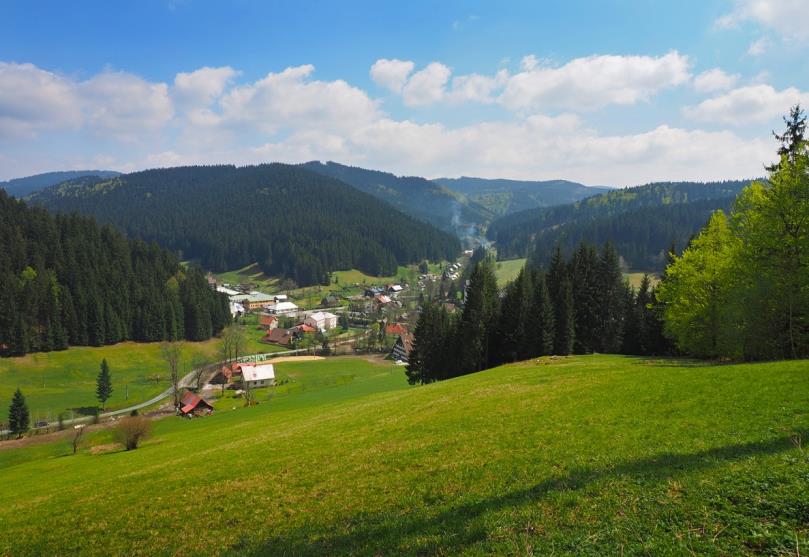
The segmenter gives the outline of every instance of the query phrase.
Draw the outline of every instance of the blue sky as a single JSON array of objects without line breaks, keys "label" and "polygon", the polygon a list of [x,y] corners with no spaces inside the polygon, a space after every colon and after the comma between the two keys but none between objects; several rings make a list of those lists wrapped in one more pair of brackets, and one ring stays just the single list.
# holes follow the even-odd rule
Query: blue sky
[{"label": "blue sky", "polygon": [[793,102],[809,103],[809,21],[803,0],[488,2],[203,2],[196,0],[67,3],[8,0],[3,5],[0,36],[0,179],[57,169],[92,167],[128,170],[179,164],[285,162],[325,159],[427,177],[469,175],[531,179],[566,178],[593,184],[630,185],[653,180],[733,178],[758,175],[776,148],[768,134]]}]

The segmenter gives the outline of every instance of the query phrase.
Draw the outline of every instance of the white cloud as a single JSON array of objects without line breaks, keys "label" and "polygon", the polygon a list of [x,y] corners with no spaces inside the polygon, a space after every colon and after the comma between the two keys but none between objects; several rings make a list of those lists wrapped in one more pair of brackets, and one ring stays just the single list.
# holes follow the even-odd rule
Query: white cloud
[{"label": "white cloud", "polygon": [[250,84],[237,86],[228,91],[220,101],[224,124],[252,127],[267,133],[273,133],[286,128],[315,128],[327,130],[340,130],[366,123],[378,116],[377,102],[369,98],[365,92],[341,80],[326,82],[309,79],[315,67],[311,65],[288,68],[278,73],[270,73],[262,79]]},{"label": "white cloud", "polygon": [[706,93],[729,90],[734,87],[740,78],[738,74],[731,75],[718,68],[715,68],[701,73],[694,78],[694,88],[699,92]]},{"label": "white cloud", "polygon": [[153,133],[170,122],[174,112],[167,85],[163,83],[152,83],[132,74],[121,72],[105,72],[79,84],[82,97],[86,126],[95,132],[125,140],[143,139],[145,134]]},{"label": "white cloud", "polygon": [[411,61],[404,61],[396,59],[378,59],[372,66],[370,70],[370,75],[373,81],[378,85],[386,88],[396,93],[400,93],[409,76],[412,72],[415,64]]},{"label": "white cloud", "polygon": [[612,104],[627,105],[647,100],[660,90],[685,83],[690,79],[688,58],[674,51],[660,57],[638,56],[593,56],[575,59],[560,67],[544,67],[537,64],[535,59],[526,58],[523,62],[523,71],[511,77],[500,99],[501,104],[512,110],[583,109],[595,109]]},{"label": "white cloud", "polygon": [[404,103],[410,106],[419,106],[431,104],[443,100],[445,93],[445,87],[451,74],[451,70],[445,65],[437,62],[433,62],[423,69],[413,74],[404,86],[402,91]]},{"label": "white cloud", "polygon": [[795,88],[788,88],[778,92],[770,85],[760,84],[747,86],[735,89],[723,95],[708,99],[695,106],[684,108],[684,114],[696,120],[733,125],[743,125],[753,123],[765,123],[787,113],[790,107],[797,103],[809,104],[809,94],[802,92]]},{"label": "white cloud", "polygon": [[476,74],[472,74],[455,77],[452,81],[452,87],[448,94],[448,99],[454,102],[467,102],[490,103],[495,101],[495,93],[507,82],[509,75],[508,70],[501,70],[493,77]]},{"label": "white cloud", "polygon": [[736,0],[736,6],[732,12],[719,18],[716,22],[716,26],[721,28],[734,27],[745,21],[752,21],[766,28],[774,30],[786,39],[804,40],[809,39],[809,11],[805,0]]},{"label": "white cloud", "polygon": [[48,71],[43,70],[31,64],[0,63],[0,137],[11,137],[33,134],[40,130],[50,130],[77,127],[81,124],[81,102],[75,85],[71,80]]},{"label": "white cloud", "polygon": [[756,40],[749,45],[747,52],[748,56],[759,56],[765,53],[770,47],[770,42],[767,38],[763,37]]},{"label": "white cloud", "polygon": [[172,92],[175,101],[182,105],[201,106],[209,106],[212,102],[220,97],[239,72],[228,66],[214,68],[210,67],[204,67],[192,72],[181,72],[176,75]]}]

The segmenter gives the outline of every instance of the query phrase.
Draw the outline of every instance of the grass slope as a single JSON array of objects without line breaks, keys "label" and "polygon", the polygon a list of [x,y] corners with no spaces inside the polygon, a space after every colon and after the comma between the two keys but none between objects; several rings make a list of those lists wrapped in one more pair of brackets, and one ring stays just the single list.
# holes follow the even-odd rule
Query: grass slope
[{"label": "grass slope", "polygon": [[499,286],[502,287],[514,280],[525,265],[526,258],[501,261],[497,261],[495,269],[495,274]]},{"label": "grass slope", "polygon": [[[15,390],[19,387],[25,396],[33,419],[45,419],[56,420],[59,413],[69,409],[98,406],[95,394],[97,377],[102,359],[106,358],[110,366],[114,391],[107,405],[108,410],[146,400],[170,387],[165,362],[161,359],[159,343],[141,343],[127,342],[109,346],[97,347],[72,347],[64,351],[31,354],[21,357],[0,359],[0,412],[4,412],[0,417],[0,423],[6,420],[5,411]],[[185,343],[184,360],[187,366],[196,359],[215,359],[218,341],[213,339],[202,343]],[[128,400],[125,399],[128,384]]]},{"label": "grass slope", "polygon": [[[789,438],[794,435],[809,436],[809,361],[715,366],[611,356],[588,356],[515,364],[429,386],[351,397],[360,381],[295,395],[193,421],[169,419],[159,423],[156,437],[136,452],[42,458],[27,462],[18,455],[26,450],[45,452],[41,447],[7,452],[0,495],[0,554],[232,554],[236,555],[409,554],[746,554],[806,553],[809,548],[809,458]],[[403,386],[401,369],[379,369],[378,390]]]}]

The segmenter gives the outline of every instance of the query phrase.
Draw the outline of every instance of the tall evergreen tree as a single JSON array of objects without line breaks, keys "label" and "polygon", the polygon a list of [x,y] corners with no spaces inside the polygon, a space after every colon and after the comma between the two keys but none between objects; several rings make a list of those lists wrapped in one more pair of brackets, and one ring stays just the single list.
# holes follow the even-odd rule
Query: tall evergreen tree
[{"label": "tall evergreen tree", "polygon": [[556,338],[554,348],[554,352],[559,355],[570,355],[573,351],[575,340],[575,313],[572,284],[570,280],[567,279],[562,282],[559,294],[559,300],[556,313]]},{"label": "tall evergreen tree", "polygon": [[9,410],[9,429],[11,433],[19,438],[30,428],[30,415],[25,398],[19,388],[14,393]]},{"label": "tall evergreen tree", "polygon": [[534,355],[548,355],[553,353],[555,337],[555,318],[554,311],[544,274],[540,272],[535,274],[534,287],[533,314],[533,319],[536,323],[535,332],[533,336],[534,350]]},{"label": "tall evergreen tree", "polygon": [[620,351],[623,337],[623,330],[625,289],[618,256],[612,245],[608,242],[604,246],[599,262],[598,287],[598,294],[596,314],[595,342],[594,349],[604,353],[615,353]]},{"label": "tall evergreen tree", "polygon": [[466,301],[460,323],[460,333],[463,347],[459,356],[461,363],[461,370],[466,373],[481,370],[489,366],[490,358],[494,358],[493,350],[495,341],[495,332],[499,317],[499,298],[496,278],[491,260],[487,258],[477,263],[471,275],[466,297]]},{"label": "tall evergreen tree", "polygon": [[106,359],[102,359],[100,366],[100,371],[97,377],[97,383],[96,394],[97,398],[101,404],[103,410],[104,410],[106,401],[110,398],[113,390],[109,366]]}]

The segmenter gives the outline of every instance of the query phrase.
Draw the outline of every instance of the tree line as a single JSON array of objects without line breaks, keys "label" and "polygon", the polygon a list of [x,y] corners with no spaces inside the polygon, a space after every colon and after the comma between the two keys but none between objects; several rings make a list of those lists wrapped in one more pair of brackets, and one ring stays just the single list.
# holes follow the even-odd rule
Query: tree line
[{"label": "tree line", "polygon": [[93,219],[76,215],[52,215],[42,208],[31,207],[0,190],[0,297],[0,355],[5,356],[64,349],[71,345],[99,346],[128,340],[151,341],[182,339],[204,340],[219,332],[230,319],[227,298],[209,288],[201,270],[195,267],[183,268],[173,254],[155,245],[128,239],[109,226],[99,226]]},{"label": "tree line", "polygon": [[395,275],[399,266],[427,259],[435,261],[454,258],[460,252],[460,243],[456,237],[401,213],[389,205],[340,181],[297,166],[273,164],[237,168],[233,166],[198,166],[143,171],[109,179],[83,178],[64,183],[33,195],[32,201],[58,211],[77,211],[118,227],[131,237],[154,242],[181,254],[181,258],[197,260],[204,268],[217,272],[238,269],[256,262],[266,274],[291,279],[300,286],[329,283],[329,272],[354,268],[375,276]]},{"label": "tree line", "polygon": [[717,211],[695,239],[669,266],[657,295],[664,307],[665,330],[675,341],[680,350],[700,357],[756,360],[809,357],[809,148],[805,139],[806,117],[800,106],[794,106],[785,120],[788,129],[782,134],[774,134],[781,143],[778,162],[768,167],[768,181],[757,181],[742,191],[729,214]]},{"label": "tree line", "polygon": [[557,246],[565,253],[572,253],[581,242],[599,246],[609,240],[630,268],[662,271],[666,265],[667,251],[672,242],[682,247],[699,231],[714,210],[729,208],[738,194],[750,181],[729,181],[708,183],[680,182],[655,183],[637,187],[612,191],[568,205],[526,210],[496,220],[488,229],[487,236],[497,243],[499,258],[529,257],[536,266],[547,266]]},{"label": "tree line", "polygon": [[463,311],[457,316],[451,314],[439,303],[427,302],[423,307],[414,331],[414,342],[406,372],[409,383],[427,383],[481,370],[505,363],[541,356],[593,353],[664,354],[672,350],[669,342],[663,337],[660,310],[650,278],[647,274],[636,290],[623,279],[617,252],[608,242],[599,253],[591,246],[582,243],[572,256],[566,259],[557,247],[547,269],[526,266],[502,293],[497,285],[492,258],[477,256],[467,287]]}]

